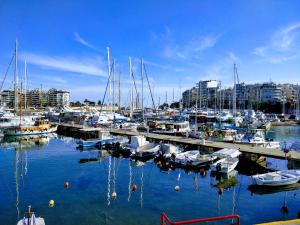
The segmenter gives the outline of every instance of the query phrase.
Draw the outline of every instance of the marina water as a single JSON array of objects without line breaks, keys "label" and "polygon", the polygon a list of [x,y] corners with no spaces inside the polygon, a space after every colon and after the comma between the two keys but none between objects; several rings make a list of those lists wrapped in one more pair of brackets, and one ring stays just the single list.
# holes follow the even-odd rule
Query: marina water
[{"label": "marina water", "polygon": [[[104,156],[98,151],[77,151],[75,140],[71,138],[61,137],[51,137],[44,144],[27,146],[23,143],[15,147],[8,143],[2,143],[0,154],[0,224],[16,224],[30,204],[36,214],[44,218],[47,225],[61,224],[68,225],[87,224],[91,225],[104,224],[124,225],[129,224],[160,224],[160,213],[165,212],[173,221],[230,214],[235,213],[241,215],[241,224],[252,224],[262,222],[297,218],[300,210],[300,189],[285,190],[253,192],[247,189],[252,182],[250,177],[239,173],[233,178],[231,187],[222,189],[223,193],[219,193],[218,182],[215,177],[210,176],[210,171],[203,173],[187,172],[180,169],[165,171],[161,170],[153,161],[147,162],[143,165],[136,165],[128,159]],[[300,139],[300,126],[287,127],[273,127],[268,134],[268,136],[288,145]],[[284,167],[285,163],[281,160],[269,160],[278,167]],[[281,209],[285,204],[288,208],[288,214],[284,214]],[[55,203],[54,207],[49,207],[48,202],[52,199]],[[66,181],[69,182],[69,188],[65,190],[64,185]],[[181,190],[177,193],[174,189],[178,185]],[[137,187],[136,192],[132,191],[133,184]],[[112,192],[116,192],[116,198],[112,199]]]}]

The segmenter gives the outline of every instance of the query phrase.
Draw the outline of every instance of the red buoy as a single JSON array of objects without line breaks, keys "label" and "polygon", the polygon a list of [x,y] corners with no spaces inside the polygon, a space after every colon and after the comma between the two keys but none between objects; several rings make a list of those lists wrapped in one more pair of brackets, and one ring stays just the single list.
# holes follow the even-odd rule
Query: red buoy
[{"label": "red buoy", "polygon": [[64,185],[64,188],[67,189],[68,189],[69,185],[70,184],[66,181]]},{"label": "red buoy", "polygon": [[136,192],[137,188],[137,186],[138,185],[134,184],[132,186],[132,191],[135,192]]}]

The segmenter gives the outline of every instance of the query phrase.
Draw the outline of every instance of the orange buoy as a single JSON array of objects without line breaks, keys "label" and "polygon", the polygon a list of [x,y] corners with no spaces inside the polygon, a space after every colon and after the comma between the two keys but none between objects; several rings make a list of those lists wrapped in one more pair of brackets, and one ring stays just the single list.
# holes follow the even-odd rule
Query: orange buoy
[{"label": "orange buoy", "polygon": [[136,192],[137,188],[137,186],[138,185],[134,184],[132,186],[132,192]]},{"label": "orange buoy", "polygon": [[70,184],[66,181],[64,185],[64,188],[67,189],[68,189],[69,185]]}]

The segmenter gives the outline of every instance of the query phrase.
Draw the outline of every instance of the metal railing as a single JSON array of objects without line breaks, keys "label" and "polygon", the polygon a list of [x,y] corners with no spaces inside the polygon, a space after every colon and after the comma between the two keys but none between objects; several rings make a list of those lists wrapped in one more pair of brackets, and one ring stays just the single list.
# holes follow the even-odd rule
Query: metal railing
[{"label": "metal railing", "polygon": [[240,216],[238,215],[234,215],[222,216],[206,218],[197,219],[181,221],[174,222],[170,220],[168,216],[164,213],[162,213],[161,216],[161,225],[168,225],[166,224],[173,225],[181,225],[197,223],[201,223],[205,222],[216,221],[230,219],[236,219],[236,222],[234,223],[230,223],[233,224],[240,225]]}]

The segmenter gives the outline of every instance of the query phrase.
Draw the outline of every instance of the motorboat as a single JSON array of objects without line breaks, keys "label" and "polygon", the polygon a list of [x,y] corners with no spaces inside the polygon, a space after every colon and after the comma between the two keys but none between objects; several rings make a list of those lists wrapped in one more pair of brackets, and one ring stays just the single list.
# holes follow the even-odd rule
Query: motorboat
[{"label": "motorboat", "polygon": [[153,133],[168,134],[185,134],[190,131],[189,121],[175,121],[173,122],[165,122],[164,124],[164,128],[160,130],[154,130]]},{"label": "motorboat", "polygon": [[272,140],[266,140],[264,130],[262,129],[250,129],[244,136],[234,142],[241,144],[247,144],[257,146],[261,146],[267,148],[280,148],[280,143],[276,141]]},{"label": "motorboat", "polygon": [[[98,146],[102,146],[108,143],[112,143],[114,139],[114,138],[108,131],[102,130],[97,133],[97,137],[89,138],[82,138],[77,141],[78,146],[81,147],[89,147]],[[85,133],[86,134],[90,131],[92,131],[91,132],[95,130],[94,128],[90,128],[90,130],[87,130]]]},{"label": "motorboat", "polygon": [[213,153],[212,155],[217,157],[220,158],[230,157],[231,158],[237,158],[241,153],[240,151],[236,149],[225,148],[220,150],[219,150]]},{"label": "motorboat", "polygon": [[282,170],[280,171],[270,172],[268,173],[256,175],[252,176],[253,180],[253,184],[265,186],[281,186],[294,184],[300,181],[300,170]]},{"label": "motorboat", "polygon": [[162,159],[170,159],[171,157],[176,155],[177,154],[181,153],[183,150],[179,147],[175,145],[171,144],[162,143],[161,146],[160,152],[162,157]]},{"label": "motorboat", "polygon": [[175,153],[175,157],[173,160],[174,163],[177,164],[184,166],[191,166],[198,167],[207,165],[217,159],[217,156],[215,156],[208,154],[200,154],[199,150],[191,150],[193,151],[188,151],[176,154]]},{"label": "motorboat", "polygon": [[34,212],[31,211],[31,206],[29,206],[28,211],[29,212],[25,212],[23,219],[19,220],[17,224],[18,225],[45,225],[45,222],[43,218],[41,217],[36,217]]},{"label": "motorboat", "polygon": [[227,157],[225,158],[220,159],[211,165],[211,171],[213,171],[223,173],[229,173],[235,169],[238,164],[239,160],[238,158]]},{"label": "motorboat", "polygon": [[133,158],[146,159],[155,157],[156,154],[158,154],[158,150],[159,152],[161,146],[159,144],[153,143],[148,142],[144,136],[132,136],[130,142],[130,150],[132,153],[131,157]]}]

